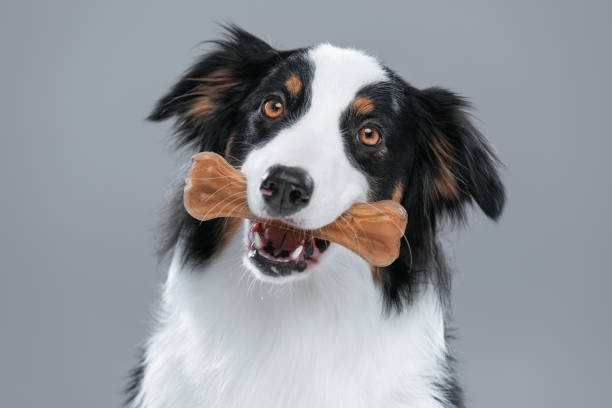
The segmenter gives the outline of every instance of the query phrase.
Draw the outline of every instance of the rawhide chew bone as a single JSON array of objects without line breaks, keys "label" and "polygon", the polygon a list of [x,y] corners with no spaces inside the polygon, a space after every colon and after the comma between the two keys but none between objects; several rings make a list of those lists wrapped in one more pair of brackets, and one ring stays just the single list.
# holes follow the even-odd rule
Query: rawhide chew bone
[{"label": "rawhide chew bone", "polygon": [[[407,221],[407,213],[400,204],[392,200],[384,200],[372,203],[359,203],[354,205],[333,222],[319,229],[306,231],[312,236],[337,243],[355,252],[373,266],[388,266],[399,256],[400,240],[403,236]],[[188,213],[195,218],[202,221],[223,217],[239,217],[267,223],[290,230],[300,230],[279,220],[259,218],[248,209],[245,177],[241,172],[230,165],[223,157],[211,152],[202,152],[192,157],[193,164],[186,182],[184,193],[184,205]]]}]

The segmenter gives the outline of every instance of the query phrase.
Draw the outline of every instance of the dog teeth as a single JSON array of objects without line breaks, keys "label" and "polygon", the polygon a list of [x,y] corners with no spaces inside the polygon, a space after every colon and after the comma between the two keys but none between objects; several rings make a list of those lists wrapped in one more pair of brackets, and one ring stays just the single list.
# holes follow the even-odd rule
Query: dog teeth
[{"label": "dog teeth", "polygon": [[290,258],[293,260],[297,260],[300,256],[301,255],[304,248],[303,245],[300,245],[291,253]]},{"label": "dog teeth", "polygon": [[261,238],[258,232],[255,232],[254,235],[254,239],[253,241],[257,249],[262,249],[263,247],[262,239]]}]

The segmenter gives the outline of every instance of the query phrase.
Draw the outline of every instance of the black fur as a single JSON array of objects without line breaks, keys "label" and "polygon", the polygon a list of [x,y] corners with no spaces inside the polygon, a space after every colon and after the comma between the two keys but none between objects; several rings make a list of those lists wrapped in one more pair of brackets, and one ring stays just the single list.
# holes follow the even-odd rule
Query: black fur
[{"label": "black fur", "polygon": [[[470,121],[467,102],[456,94],[440,88],[416,89],[388,70],[390,80],[365,87],[358,94],[373,99],[375,109],[366,115],[357,115],[348,106],[341,123],[347,154],[370,180],[372,200],[390,199],[398,184],[402,186],[401,203],[408,211],[408,224],[399,257],[392,265],[380,269],[380,283],[387,311],[401,312],[422,283],[433,280],[444,303],[448,300],[450,285],[450,272],[436,237],[441,221],[445,219],[457,222],[464,219],[466,204],[475,203],[490,217],[496,219],[500,216],[505,200],[504,189],[496,170],[498,161],[483,137]],[[239,167],[251,147],[264,142],[302,115],[309,106],[309,84],[313,74],[304,50],[278,51],[245,31],[232,25],[225,40],[214,42],[216,48],[197,62],[158,103],[148,119],[156,121],[175,118],[177,146],[186,146],[194,151],[213,151],[225,155],[232,164]],[[221,219],[201,223],[188,215],[181,204],[183,186],[179,186],[171,209],[163,252],[170,251],[180,240],[184,246],[183,262],[201,266],[215,253],[225,222]],[[293,114],[281,121],[270,123],[258,116],[258,105],[271,94],[282,98]],[[356,142],[355,135],[363,124],[374,126],[383,133],[383,142],[379,146],[369,147]],[[461,392],[453,377],[439,386],[455,408],[462,406]],[[297,72],[305,85],[297,96],[289,95],[280,86],[289,74]],[[215,108],[202,115],[189,114],[203,92]],[[201,91],[208,84],[219,85],[219,80],[227,83],[216,92]],[[136,371],[134,384],[139,381],[142,372]],[[132,396],[137,385],[131,385]]]},{"label": "black fur", "polygon": [[129,379],[126,387],[124,391],[126,396],[126,399],[123,406],[134,406],[137,397],[140,390],[143,378],[146,365],[144,355],[144,351],[141,351],[139,360],[135,368],[132,369],[129,374]]},{"label": "black fur", "polygon": [[[198,151],[212,151],[224,155],[230,137],[237,130],[245,127],[245,115],[241,110],[253,91],[275,66],[288,60],[292,55],[298,54],[303,50],[277,51],[261,40],[235,26],[230,26],[226,28],[228,34],[226,39],[212,42],[216,47],[214,51],[205,55],[191,68],[182,77],[158,103],[148,119],[154,121],[162,121],[172,117],[176,118],[175,125],[176,143],[177,147],[185,147]],[[183,184],[176,187],[175,199],[170,203],[163,241],[160,248],[160,255],[166,255],[180,239],[185,247],[183,253],[183,262],[193,265],[202,265],[214,254],[226,221],[220,218],[202,223],[188,215],[182,204]],[[212,96],[216,109],[209,115],[193,117],[187,114],[199,96],[198,89],[202,82],[219,72],[227,74],[227,81],[237,84]],[[245,140],[233,140],[228,160],[234,164],[239,165],[253,141]],[[298,66],[302,75],[309,76],[307,69]]]},{"label": "black fur", "polygon": [[[388,69],[390,80],[365,87],[358,94],[374,101],[375,110],[367,115],[356,115],[348,107],[341,124],[350,158],[371,179],[371,196],[373,200],[389,199],[398,182],[405,189],[401,201],[408,213],[408,224],[399,259],[381,271],[381,283],[387,309],[401,311],[403,304],[409,301],[421,282],[433,280],[437,285],[443,300],[447,300],[451,277],[436,239],[436,233],[442,220],[461,221],[464,217],[466,204],[474,202],[491,218],[496,219],[501,213],[505,199],[504,188],[496,172],[497,159],[481,134],[470,122],[468,113],[469,105],[461,96],[440,88],[417,90]],[[213,151],[224,154],[230,135],[241,135],[232,142],[228,159],[238,167],[252,146],[266,141],[305,112],[309,104],[308,83],[312,77],[312,68],[304,57],[304,50],[276,51],[264,42],[236,27],[228,27],[228,39],[214,42],[217,48],[197,62],[158,103],[149,119],[156,121],[176,117],[177,144],[191,146],[199,151]],[[215,220],[202,223],[189,217],[182,206],[181,193],[183,186],[179,186],[170,219],[167,237],[163,250],[168,252],[180,238],[185,245],[184,262],[201,265],[213,254],[225,220]],[[216,109],[210,114],[195,118],[187,114],[198,97],[197,87],[213,73],[223,71],[238,85],[213,95]],[[282,121],[271,123],[257,118],[257,106],[270,93],[283,98],[292,114]],[[354,136],[363,123],[375,125],[384,135],[382,144],[373,148],[356,143]],[[294,98],[278,91],[288,74],[297,72],[305,83],[303,92]],[[451,197],[441,194],[435,180],[441,172],[447,173],[446,181],[454,186],[455,194]],[[440,163],[440,155],[432,146],[444,147],[445,163]]]},{"label": "black fur", "polygon": [[[387,310],[401,311],[404,303],[410,301],[419,284],[431,280],[436,284],[443,301],[447,301],[450,288],[450,272],[435,236],[441,220],[447,218],[453,221],[463,221],[466,204],[476,202],[488,216],[495,219],[500,215],[505,198],[503,187],[496,171],[497,160],[482,136],[469,120],[467,112],[469,105],[460,97],[449,91],[437,88],[419,90],[411,86],[389,71],[390,81],[365,87],[358,94],[373,100],[375,109],[367,115],[356,115],[347,109],[343,124],[347,147],[354,161],[370,178],[371,194],[374,201],[390,198],[398,183],[402,185],[404,192],[401,202],[408,212],[408,223],[399,258],[391,265],[383,269],[380,275]],[[449,180],[456,188],[456,195],[450,198],[441,195],[435,181],[441,170],[440,153],[432,152],[432,145],[445,146],[447,157],[443,157]],[[371,124],[382,130],[384,142],[372,148],[353,141],[355,133],[363,124]]]}]

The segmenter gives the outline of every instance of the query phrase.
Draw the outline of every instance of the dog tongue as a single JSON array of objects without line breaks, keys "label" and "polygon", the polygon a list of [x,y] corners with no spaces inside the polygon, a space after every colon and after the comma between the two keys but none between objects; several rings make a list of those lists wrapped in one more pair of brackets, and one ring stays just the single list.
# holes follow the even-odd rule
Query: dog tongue
[{"label": "dog tongue", "polygon": [[291,251],[295,249],[301,242],[304,237],[303,233],[281,229],[273,226],[267,226],[265,232],[265,236],[272,244],[277,250],[282,250]]}]

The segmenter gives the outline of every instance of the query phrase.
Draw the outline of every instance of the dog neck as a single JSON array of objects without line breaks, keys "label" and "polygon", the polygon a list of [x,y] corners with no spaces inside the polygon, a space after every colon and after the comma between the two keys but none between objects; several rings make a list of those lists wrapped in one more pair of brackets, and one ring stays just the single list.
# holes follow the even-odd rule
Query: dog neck
[{"label": "dog neck", "polygon": [[146,360],[148,364],[139,398],[144,406],[276,407],[349,406],[443,406],[444,397],[436,384],[443,381],[446,352],[443,311],[433,287],[426,287],[402,313],[385,315],[382,305],[382,295],[371,275],[370,267],[358,256],[339,246],[331,247],[323,264],[304,279],[279,285],[257,281],[243,265],[244,235],[239,233],[203,268],[187,268],[181,265],[180,246],[175,252],[164,291],[159,325],[147,350]]}]

